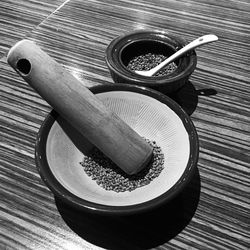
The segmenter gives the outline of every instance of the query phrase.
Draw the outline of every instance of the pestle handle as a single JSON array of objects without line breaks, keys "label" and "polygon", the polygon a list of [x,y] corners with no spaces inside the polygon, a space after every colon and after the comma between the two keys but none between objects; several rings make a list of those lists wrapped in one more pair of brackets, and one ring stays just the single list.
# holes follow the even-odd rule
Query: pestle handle
[{"label": "pestle handle", "polygon": [[58,63],[33,42],[28,40],[22,40],[12,47],[9,52],[7,58],[8,63],[23,77],[25,81],[39,93],[41,97],[47,101],[57,112],[75,128],[93,144],[97,147],[119,167],[128,174],[134,174],[138,172],[147,165],[152,156],[152,147],[130,127],[113,112],[106,107],[84,84],[75,78]]}]

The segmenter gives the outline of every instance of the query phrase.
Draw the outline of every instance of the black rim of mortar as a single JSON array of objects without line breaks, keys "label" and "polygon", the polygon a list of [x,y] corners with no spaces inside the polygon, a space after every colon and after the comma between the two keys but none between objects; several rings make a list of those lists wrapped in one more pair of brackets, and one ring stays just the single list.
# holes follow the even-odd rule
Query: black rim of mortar
[{"label": "black rim of mortar", "polygon": [[157,91],[143,87],[134,85],[129,85],[118,84],[114,85],[102,85],[89,88],[95,94],[112,91],[130,91],[150,96],[165,104],[175,112],[181,119],[189,135],[190,149],[190,156],[185,171],[175,185],[170,188],[167,192],[151,200],[139,204],[124,206],[112,206],[99,204],[82,199],[73,194],[60,184],[51,171],[48,164],[46,156],[46,146],[48,135],[53,124],[59,115],[55,110],[52,110],[45,119],[41,126],[37,135],[35,149],[35,160],[38,171],[42,179],[49,188],[54,194],[58,198],[67,204],[77,209],[100,214],[113,215],[120,215],[131,214],[148,211],[148,210],[153,209],[173,199],[188,183],[191,179],[198,160],[199,149],[198,136],[195,128],[190,118],[180,106],[175,102],[173,100]]},{"label": "black rim of mortar", "polygon": [[111,42],[106,49],[106,54],[105,59],[108,66],[113,71],[120,77],[124,79],[124,81],[132,81],[136,84],[137,83],[146,87],[152,87],[156,85],[159,86],[167,84],[165,83],[171,84],[179,80],[187,77],[191,75],[195,69],[197,64],[197,58],[195,50],[190,51],[184,56],[178,59],[177,69],[168,75],[160,76],[149,77],[140,75],[126,68],[123,62],[122,57],[123,51],[127,49],[129,46],[133,46],[138,43],[155,43],[155,46],[160,45],[165,46],[169,48],[173,51],[177,51],[186,45],[187,41],[181,37],[177,36],[165,31],[140,30],[136,30],[129,33],[119,36],[111,41]]}]

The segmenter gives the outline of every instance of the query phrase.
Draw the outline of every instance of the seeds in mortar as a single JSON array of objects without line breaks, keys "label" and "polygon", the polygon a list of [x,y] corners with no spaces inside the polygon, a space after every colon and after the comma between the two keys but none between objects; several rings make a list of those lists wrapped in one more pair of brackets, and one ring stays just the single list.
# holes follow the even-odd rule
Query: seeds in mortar
[{"label": "seeds in mortar", "polygon": [[[130,60],[128,65],[127,66],[128,69],[132,71],[146,71],[151,69],[155,67],[168,58],[167,57],[163,55],[159,54],[146,53],[148,54],[137,56],[135,57]],[[176,70],[177,66],[175,63],[176,62],[172,62],[155,74],[154,76],[164,76],[169,74]]]},{"label": "seeds in mortar", "polygon": [[89,156],[85,156],[82,162],[80,162],[86,174],[94,180],[99,185],[106,190],[118,192],[131,191],[148,184],[154,179],[159,176],[164,167],[164,156],[161,148],[157,145],[155,141],[151,141],[147,139],[144,139],[153,147],[153,155],[151,160],[147,167],[138,173],[134,175],[129,175],[124,172],[115,164],[98,149],[95,147]]}]

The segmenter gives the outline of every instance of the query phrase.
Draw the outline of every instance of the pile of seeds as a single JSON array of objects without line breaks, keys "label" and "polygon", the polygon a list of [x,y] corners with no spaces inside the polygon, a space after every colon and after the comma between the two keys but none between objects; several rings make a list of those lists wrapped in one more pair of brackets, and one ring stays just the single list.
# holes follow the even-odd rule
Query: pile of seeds
[{"label": "pile of seeds", "polygon": [[118,192],[131,191],[148,184],[154,179],[159,176],[164,166],[164,156],[161,147],[157,146],[156,142],[145,139],[153,148],[153,155],[151,160],[147,167],[138,173],[134,175],[129,175],[124,172],[107,157],[98,149],[94,148],[92,152],[89,156],[85,156],[82,162],[80,162],[86,174],[94,180],[100,186],[107,190]]},{"label": "pile of seeds", "polygon": [[[148,53],[144,55],[137,56],[130,60],[128,65],[127,68],[132,71],[146,71],[151,69],[157,66],[158,65],[168,57],[165,56],[160,54],[156,54]],[[167,75],[173,72],[177,67],[177,65],[173,62],[172,62],[165,67],[154,75],[155,76],[162,76]]]}]

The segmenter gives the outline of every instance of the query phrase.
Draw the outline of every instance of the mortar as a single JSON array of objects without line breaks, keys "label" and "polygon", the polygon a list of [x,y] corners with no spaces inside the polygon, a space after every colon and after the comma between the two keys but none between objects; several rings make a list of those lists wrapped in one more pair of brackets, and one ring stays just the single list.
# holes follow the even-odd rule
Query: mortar
[{"label": "mortar", "polygon": [[140,135],[151,140],[155,140],[162,149],[164,154],[164,168],[160,175],[149,184],[129,192],[117,193],[113,191],[108,191],[97,185],[95,181],[91,180],[84,171],[80,163],[85,155],[88,153],[92,146],[83,136],[69,124],[57,113],[53,111],[49,114],[40,128],[36,142],[36,151],[35,158],[39,173],[44,181],[54,194],[57,197],[69,205],[80,210],[107,215],[119,215],[132,214],[147,211],[170,201],[183,190],[191,178],[197,163],[198,157],[198,137],[194,126],[189,116],[173,100],[158,92],[144,87],[116,84],[118,85],[109,85],[97,86],[90,89],[95,95],[100,100]]}]

